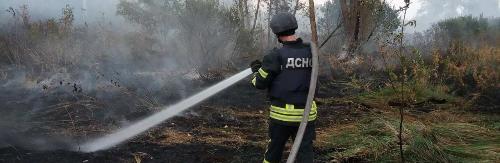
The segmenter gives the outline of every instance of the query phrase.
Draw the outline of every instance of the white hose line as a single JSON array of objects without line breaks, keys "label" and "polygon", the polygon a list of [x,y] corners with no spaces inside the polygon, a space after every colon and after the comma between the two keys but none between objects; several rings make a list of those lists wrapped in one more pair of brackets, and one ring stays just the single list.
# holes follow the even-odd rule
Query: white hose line
[{"label": "white hose line", "polygon": [[309,116],[309,114],[311,110],[313,100],[316,89],[316,84],[317,80],[319,63],[318,60],[318,49],[316,45],[317,44],[311,43],[312,61],[312,70],[309,89],[307,98],[306,105],[300,125],[290,153],[287,160],[287,163],[292,163],[294,162],[300,146],[302,141],[305,130],[308,122]]},{"label": "white hose line", "polygon": [[221,91],[252,74],[251,68],[249,68],[220,82],[188,98],[173,105],[165,107],[161,111],[154,114],[127,127],[118,130],[110,134],[100,138],[87,142],[81,146],[77,147],[73,150],[84,152],[93,152],[110,148],[119,144],[153,127],[174,116]]}]

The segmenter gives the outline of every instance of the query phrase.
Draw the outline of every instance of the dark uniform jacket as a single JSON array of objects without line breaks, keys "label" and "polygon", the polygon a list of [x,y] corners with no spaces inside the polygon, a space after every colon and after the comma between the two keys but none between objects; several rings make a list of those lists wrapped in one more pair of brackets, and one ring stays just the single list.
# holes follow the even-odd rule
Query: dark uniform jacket
[{"label": "dark uniform jacket", "polygon": [[[262,66],[256,74],[252,82],[257,89],[268,89],[268,93],[271,103],[271,119],[277,120],[283,122],[287,122],[287,124],[298,125],[304,109],[308,93],[312,67],[312,59],[311,48],[309,44],[305,44],[300,38],[295,41],[287,42],[283,42],[283,47],[273,49],[268,55],[264,56]],[[314,103],[309,119],[311,121],[315,120],[316,116],[316,107]]]}]

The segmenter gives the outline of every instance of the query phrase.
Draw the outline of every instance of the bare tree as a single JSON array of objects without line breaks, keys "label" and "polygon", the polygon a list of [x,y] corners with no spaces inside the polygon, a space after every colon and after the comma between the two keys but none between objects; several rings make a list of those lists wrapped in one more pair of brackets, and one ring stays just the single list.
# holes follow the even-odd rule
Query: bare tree
[{"label": "bare tree", "polygon": [[249,16],[249,13],[248,0],[243,0],[244,6],[244,12],[243,16],[244,16],[246,21],[244,21],[242,22],[246,25],[245,26],[249,25],[248,26],[250,25],[249,19],[246,19],[247,16]]},{"label": "bare tree", "polygon": [[407,76],[406,72],[407,62],[403,54],[404,46],[404,30],[406,25],[405,22],[407,11],[409,7],[410,3],[410,0],[405,0],[405,6],[401,8],[404,11],[401,26],[401,32],[397,35],[399,46],[398,53],[402,67],[403,71],[402,70],[403,75],[401,83],[401,89],[400,93],[402,102],[400,102],[404,104],[399,108],[400,117],[399,128],[399,136],[398,134],[399,142],[399,146],[401,162],[405,163],[405,160],[403,148],[403,134],[402,136],[403,130],[404,114],[404,110],[406,106],[409,106],[407,97],[405,96],[405,92],[404,90],[407,83],[406,82],[406,76]]},{"label": "bare tree", "polygon": [[317,33],[316,18],[315,13],[314,0],[309,0],[309,15],[311,27],[311,40],[314,44],[318,45],[318,37]]},{"label": "bare tree", "polygon": [[346,40],[345,44],[347,48],[347,54],[352,55],[358,50],[362,42],[368,40],[372,37],[375,30],[380,24],[379,21],[379,17],[384,16],[382,10],[384,9],[385,3],[384,1],[376,0],[340,0],[342,18],[345,34]]},{"label": "bare tree", "polygon": [[238,0],[238,5],[237,3],[238,9],[238,14],[239,18],[241,21],[240,20],[240,25],[241,27],[245,27],[245,17],[244,4],[244,0]]},{"label": "bare tree", "polygon": [[[272,0],[269,0],[268,5],[268,12],[267,10],[268,16],[268,24],[269,24],[271,20],[272,8],[273,4],[272,6],[273,3]],[[269,47],[272,39],[271,38],[271,36],[270,30],[268,27],[267,34],[267,44]]]},{"label": "bare tree", "polygon": [[296,1],[295,5],[296,3],[293,14],[295,16],[297,11],[297,9],[298,11],[300,7],[300,3],[299,0],[296,0]]},{"label": "bare tree", "polygon": [[260,7],[260,4],[261,0],[258,0],[257,3],[256,12],[255,10],[253,25],[251,30],[251,34],[253,34],[256,26],[258,15]]}]

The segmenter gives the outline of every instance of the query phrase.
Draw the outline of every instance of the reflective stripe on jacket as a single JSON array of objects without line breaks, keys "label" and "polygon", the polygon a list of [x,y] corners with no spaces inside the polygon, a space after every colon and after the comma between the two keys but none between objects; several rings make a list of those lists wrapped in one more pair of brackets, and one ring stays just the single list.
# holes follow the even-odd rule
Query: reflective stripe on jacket
[{"label": "reflective stripe on jacket", "polygon": [[[268,54],[264,56],[261,68],[253,74],[252,85],[258,89],[267,89],[271,104],[271,108],[270,115],[271,119],[286,123],[288,125],[298,125],[301,120],[307,98],[310,83],[310,79],[312,67],[312,57],[310,45],[303,43],[301,39],[296,40],[298,41],[283,42],[283,47],[274,49]],[[309,117],[309,121],[314,121],[317,117],[317,108],[315,102]]]},{"label": "reflective stripe on jacket", "polygon": [[[301,122],[304,111],[304,108],[295,108],[295,106],[287,103],[285,108],[271,105],[270,112],[270,117],[277,120],[288,122]],[[314,103],[314,100],[311,108],[311,112],[310,112],[308,121],[314,121],[317,117],[317,107],[315,101]]]}]

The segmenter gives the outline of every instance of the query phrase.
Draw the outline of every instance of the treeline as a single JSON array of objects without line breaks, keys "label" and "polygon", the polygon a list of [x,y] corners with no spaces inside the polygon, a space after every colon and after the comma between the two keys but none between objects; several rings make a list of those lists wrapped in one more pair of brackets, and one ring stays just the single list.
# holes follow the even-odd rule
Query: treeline
[{"label": "treeline", "polygon": [[[27,5],[16,8],[11,7],[8,11],[12,16],[2,27],[0,45],[2,49],[2,65],[7,67],[13,65],[19,68],[36,69],[32,74],[44,72],[50,73],[64,69],[96,69],[106,72],[117,71],[148,71],[175,70],[179,74],[190,74],[203,79],[219,79],[247,66],[249,61],[260,58],[271,48],[278,45],[276,38],[268,28],[268,23],[273,15],[280,12],[293,12],[302,21],[307,22],[306,4],[295,0],[260,0],[256,1],[238,0],[228,4],[215,0],[203,0],[185,1],[181,0],[165,1],[138,0],[140,1],[121,1],[117,7],[117,15],[125,18],[131,27],[126,32],[112,29],[116,27],[103,20],[89,24],[75,25],[73,9],[70,5],[64,8],[60,18],[55,18],[36,21],[32,21]],[[319,22],[320,26],[320,36],[326,37],[332,30],[333,25],[338,26],[334,33],[336,35],[328,44],[330,51],[336,53],[343,50],[341,45],[348,46],[349,55],[356,53],[363,43],[373,39],[382,31],[386,31],[382,20],[390,14],[392,21],[396,20],[395,11],[389,8],[388,5],[374,0],[369,0],[370,3],[357,4],[339,4],[330,2],[322,7]],[[351,5],[364,7],[358,9],[364,13],[360,16],[366,17],[361,24],[352,21],[355,12],[341,12],[340,6],[347,8]],[[302,27],[300,35],[307,40],[310,36],[307,24]],[[360,30],[354,30],[350,27],[344,28],[343,24],[350,24]],[[353,16],[344,20],[339,19],[339,15]]]},{"label": "treeline", "polygon": [[[379,43],[379,52],[375,55],[363,57],[369,61],[364,60],[350,67],[354,71],[346,76],[365,74],[362,78],[358,76],[351,80],[361,80],[365,92],[388,93],[397,97],[395,101],[401,105],[409,105],[432,99],[439,99],[458,104],[459,108],[467,109],[471,108],[496,112],[500,104],[497,99],[500,95],[499,75],[500,52],[498,41],[500,37],[498,30],[500,26],[498,18],[491,19],[469,16],[462,16],[441,21],[436,23],[429,29],[421,33],[405,34],[405,38],[402,48],[398,41],[393,41],[402,36],[400,32],[392,34],[394,40],[389,39]],[[369,78],[377,78],[383,81],[382,86],[372,83],[379,83]],[[374,71],[359,71],[361,70],[376,70]],[[379,63],[383,66],[375,66]],[[366,74],[361,72],[371,72]]]},{"label": "treeline", "polygon": [[435,85],[447,85],[448,93],[468,99],[471,105],[477,104],[489,110],[495,110],[500,104],[496,99],[500,96],[499,92],[500,88],[500,67],[498,66],[500,62],[500,18],[490,18],[467,16],[452,18],[438,22],[425,32],[415,34],[412,39],[410,48],[414,51],[412,54],[417,54],[422,56],[422,67],[427,69],[428,80]]},{"label": "treeline", "polygon": [[[278,12],[290,12],[295,14],[301,22],[307,22],[307,4],[294,0],[237,0],[232,3],[223,3],[216,0],[171,1],[147,0],[121,1],[117,7],[117,15],[125,18],[130,25],[126,31],[116,30],[104,20],[92,24],[74,25],[73,7],[69,6],[63,9],[60,18],[32,21],[27,6],[7,9],[12,16],[3,26],[0,32],[0,61],[3,74],[13,69],[25,71],[33,78],[44,78],[55,72],[74,72],[78,74],[83,70],[87,73],[99,72],[105,74],[139,72],[160,73],[166,76],[188,76],[205,80],[220,79],[227,75],[247,67],[249,61],[260,58],[271,48],[278,45],[275,37],[268,28],[269,19]],[[356,81],[365,90],[373,90],[396,81],[404,81],[421,82],[413,85],[424,88],[430,85],[438,86],[446,86],[446,92],[457,95],[469,95],[473,92],[498,90],[499,72],[498,64],[499,58],[500,20],[468,16],[449,19],[437,23],[423,33],[401,34],[400,27],[412,28],[419,23],[407,19],[404,25],[398,16],[403,10],[399,8],[394,9],[387,4],[377,0],[365,0],[363,1],[328,1],[320,7],[317,14],[319,42],[325,44],[322,48],[321,71],[324,80],[339,80]],[[307,40],[310,36],[306,23],[302,23],[299,35]],[[399,38],[404,38],[403,54],[399,50]],[[496,95],[487,95],[494,99]]]}]

